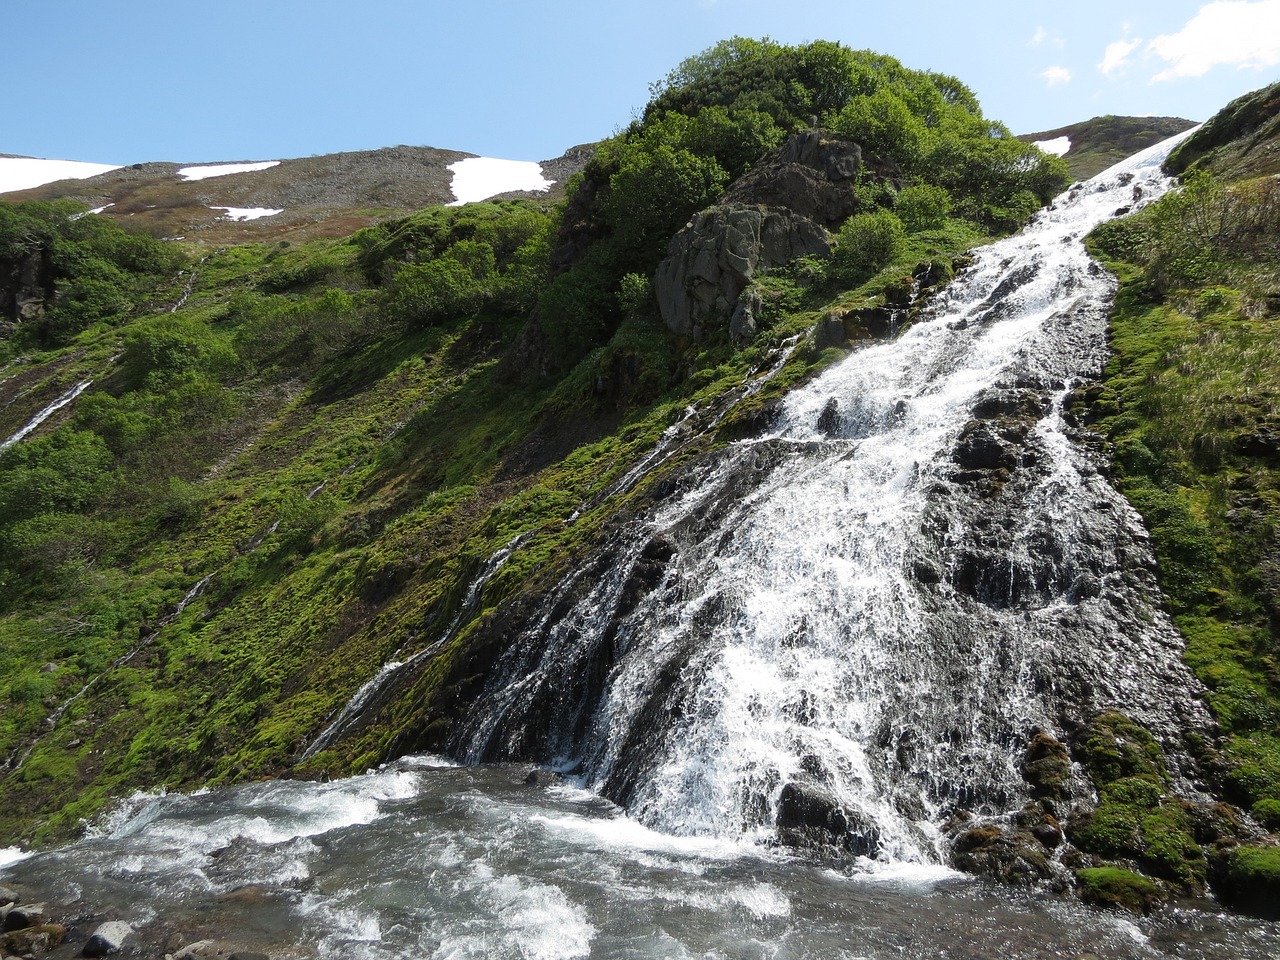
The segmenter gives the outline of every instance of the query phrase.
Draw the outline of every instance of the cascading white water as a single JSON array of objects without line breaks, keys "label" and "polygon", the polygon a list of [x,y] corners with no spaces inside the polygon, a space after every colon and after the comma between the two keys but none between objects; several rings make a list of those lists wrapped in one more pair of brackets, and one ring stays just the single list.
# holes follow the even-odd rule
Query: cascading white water
[{"label": "cascading white water", "polygon": [[0,442],[0,451],[4,450],[26,438],[56,412],[71,403],[91,385],[93,381],[84,381],[75,385],[39,411],[22,427],[11,436]]},{"label": "cascading white water", "polygon": [[569,612],[550,606],[509,652],[461,743],[473,758],[558,757],[651,826],[673,833],[772,837],[787,784],[819,790],[869,828],[864,851],[888,860],[932,861],[939,857],[938,824],[957,807],[997,816],[1029,798],[1018,764],[1031,732],[1082,722],[1099,709],[1123,708],[1175,744],[1177,728],[1207,724],[1172,628],[1162,616],[1140,522],[1066,434],[1060,406],[1072,381],[1101,371],[1111,280],[1093,264],[1080,241],[1099,221],[1159,196],[1168,186],[1158,167],[1177,138],[1121,164],[1065,195],[1021,234],[980,250],[973,266],[899,339],[860,350],[785,400],[771,435],[742,443],[692,474],[640,527],[618,538],[606,560],[569,578],[562,593],[580,597]]}]

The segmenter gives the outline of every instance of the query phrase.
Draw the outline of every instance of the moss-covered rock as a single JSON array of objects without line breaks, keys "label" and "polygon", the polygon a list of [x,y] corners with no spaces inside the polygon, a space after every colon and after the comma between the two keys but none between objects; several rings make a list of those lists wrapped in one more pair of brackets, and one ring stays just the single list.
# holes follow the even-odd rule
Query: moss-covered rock
[{"label": "moss-covered rock", "polygon": [[1224,902],[1236,908],[1270,918],[1280,918],[1280,846],[1249,846],[1243,845],[1227,851],[1215,866],[1215,891]]},{"label": "moss-covered rock", "polygon": [[1138,914],[1148,914],[1165,900],[1159,884],[1143,876],[1126,869],[1115,867],[1096,867],[1079,870],[1076,874],[1080,896],[1085,902],[1104,907],[1116,907]]}]

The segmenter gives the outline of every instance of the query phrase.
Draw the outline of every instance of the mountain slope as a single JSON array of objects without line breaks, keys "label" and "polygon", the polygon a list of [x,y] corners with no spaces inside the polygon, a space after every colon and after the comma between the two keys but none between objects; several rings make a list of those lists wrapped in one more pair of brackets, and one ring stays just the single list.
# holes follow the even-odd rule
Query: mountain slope
[{"label": "mountain slope", "polygon": [[[267,168],[189,180],[178,175],[190,165],[152,162],[123,167],[82,180],[65,180],[2,195],[8,201],[66,199],[81,202],[117,223],[160,237],[180,237],[192,242],[220,243],[346,236],[358,228],[428,206],[453,202],[451,165],[475,156],[464,152],[422,147],[396,147],[283,160]],[[522,195],[561,198],[566,181],[586,163],[592,148],[583,145],[542,166],[554,183],[547,191]],[[234,221],[218,207],[244,211],[281,211],[256,219]]]},{"label": "mountain slope", "polygon": [[1108,115],[1038,133],[1020,134],[1019,138],[1028,142],[1054,142],[1066,138],[1069,144],[1063,156],[1073,177],[1079,180],[1088,179],[1117,162],[1193,126],[1193,122],[1179,118],[1121,117]]}]

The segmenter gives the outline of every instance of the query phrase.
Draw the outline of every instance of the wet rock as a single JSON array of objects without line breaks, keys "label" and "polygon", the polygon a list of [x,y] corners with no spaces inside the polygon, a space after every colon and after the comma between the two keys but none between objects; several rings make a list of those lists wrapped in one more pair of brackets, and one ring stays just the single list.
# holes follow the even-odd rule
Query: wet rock
[{"label": "wet rock", "polygon": [[775,823],[779,842],[789,846],[814,849],[835,848],[856,856],[875,857],[879,850],[880,832],[872,820],[860,811],[842,806],[832,794],[812,784],[789,783],[782,789]]},{"label": "wet rock", "polygon": [[1029,831],[1009,829],[996,825],[987,825],[966,830],[955,839],[951,850],[953,866],[963,871],[1012,885],[1027,886],[1050,878],[1053,874],[1044,847]]},{"label": "wet rock", "polygon": [[46,909],[44,904],[28,904],[13,906],[5,916],[2,930],[6,933],[40,925],[46,921]]},{"label": "wet rock", "polygon": [[19,898],[18,894],[9,888],[0,885],[0,907],[12,904],[16,904]]},{"label": "wet rock", "polygon": [[67,929],[63,925],[54,923],[43,923],[5,934],[0,942],[6,955],[10,954],[24,957],[48,952],[64,943],[67,937]]},{"label": "wet rock", "polygon": [[219,951],[217,942],[213,940],[200,940],[187,945],[176,951],[172,954],[173,960],[204,960],[209,957],[215,956]]},{"label": "wet rock", "polygon": [[132,925],[122,921],[109,921],[99,925],[86,943],[81,954],[86,957],[102,957],[118,953],[125,941],[133,932]]},{"label": "wet rock", "polygon": [[1071,760],[1066,746],[1045,732],[1038,732],[1033,735],[1023,756],[1022,775],[1032,787],[1033,796],[1040,798],[1062,799],[1067,796],[1067,788],[1072,769]]},{"label": "wet rock", "polygon": [[833,314],[829,314],[818,321],[813,330],[813,338],[814,346],[818,349],[833,347],[848,348],[848,337],[842,317]]},{"label": "wet rock", "polygon": [[858,339],[868,335],[879,338],[887,338],[893,336],[901,325],[902,313],[883,306],[876,306],[851,310],[842,317],[847,339]]}]

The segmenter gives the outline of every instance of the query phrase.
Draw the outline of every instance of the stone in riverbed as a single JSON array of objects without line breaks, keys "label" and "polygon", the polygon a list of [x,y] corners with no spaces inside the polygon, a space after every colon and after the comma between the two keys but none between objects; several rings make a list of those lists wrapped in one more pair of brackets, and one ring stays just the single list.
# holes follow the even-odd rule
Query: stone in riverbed
[{"label": "stone in riverbed", "polygon": [[86,957],[102,957],[118,953],[127,938],[133,933],[133,928],[128,923],[121,921],[109,921],[100,925],[86,943],[81,954]]},{"label": "stone in riverbed", "polygon": [[811,784],[788,783],[783,789],[779,802],[776,820],[778,841],[789,846],[818,849],[835,848],[856,856],[875,857],[879,850],[880,834],[874,822],[861,811],[842,806],[836,798],[821,788]]}]

